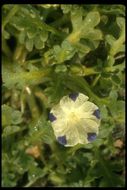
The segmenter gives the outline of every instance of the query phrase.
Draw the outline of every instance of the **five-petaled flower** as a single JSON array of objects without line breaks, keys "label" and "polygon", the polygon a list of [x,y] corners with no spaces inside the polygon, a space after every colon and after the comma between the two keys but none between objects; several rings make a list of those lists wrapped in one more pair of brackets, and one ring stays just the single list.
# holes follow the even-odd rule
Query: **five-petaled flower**
[{"label": "five-petaled flower", "polygon": [[95,140],[97,136],[99,131],[100,121],[100,112],[98,107],[93,103],[89,101],[88,102],[89,97],[81,93],[73,93],[68,96],[64,96],[57,105],[52,108],[50,113],[49,114],[49,120],[51,121],[55,136],[56,136],[57,141],[61,144],[65,146],[73,146],[79,143],[84,144],[86,144]]}]

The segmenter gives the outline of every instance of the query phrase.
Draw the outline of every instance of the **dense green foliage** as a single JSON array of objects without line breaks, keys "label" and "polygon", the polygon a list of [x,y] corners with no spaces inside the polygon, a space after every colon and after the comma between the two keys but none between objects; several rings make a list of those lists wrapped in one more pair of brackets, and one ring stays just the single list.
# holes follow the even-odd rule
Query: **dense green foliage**
[{"label": "dense green foliage", "polygon": [[[125,74],[124,70],[125,64],[125,7],[121,5],[46,5],[29,4],[15,5],[9,4],[2,7],[2,110],[2,186],[7,187],[24,186],[22,187],[39,186],[90,187],[123,187],[125,170],[124,165],[124,148],[125,100]],[[93,143],[86,145],[77,145],[71,148],[66,148],[57,143],[50,123],[48,120],[48,115],[49,111],[63,96],[75,91],[83,93],[89,96],[90,100],[96,104],[100,109],[101,115],[101,123],[99,136]]]}]

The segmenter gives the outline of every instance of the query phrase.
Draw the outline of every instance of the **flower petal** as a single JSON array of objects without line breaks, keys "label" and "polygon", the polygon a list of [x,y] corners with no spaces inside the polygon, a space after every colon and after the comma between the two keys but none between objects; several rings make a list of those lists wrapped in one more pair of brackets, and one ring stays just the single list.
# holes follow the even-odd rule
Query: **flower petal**
[{"label": "flower petal", "polygon": [[68,130],[66,133],[67,144],[64,146],[73,146],[79,143],[81,144],[85,144],[88,143],[86,133],[85,133],[83,128],[79,125],[77,126],[68,126],[69,129]]},{"label": "flower petal", "polygon": [[83,119],[82,122],[82,127],[84,127],[86,133],[90,133],[94,132],[98,134],[98,128],[100,124],[100,121],[96,122],[98,121],[88,118],[90,119],[85,120],[87,119]]},{"label": "flower petal", "polygon": [[86,101],[85,103],[80,106],[79,110],[80,112],[80,116],[83,118],[87,118],[89,114],[90,115],[93,115],[93,112],[99,108],[93,103],[89,101]]},{"label": "flower petal", "polygon": [[75,107],[79,107],[89,99],[88,96],[85,95],[81,93],[80,92],[75,102]]},{"label": "flower petal", "polygon": [[53,114],[54,115],[59,119],[59,118],[63,118],[64,113],[60,105],[58,103],[57,105],[53,107],[51,111]]},{"label": "flower petal", "polygon": [[58,137],[62,136],[66,136],[67,144],[66,142],[65,146],[73,146],[79,143],[85,144],[83,143],[88,143],[87,140],[87,133],[86,133],[84,128],[82,126],[81,127],[79,122],[77,127],[77,123],[74,125],[73,121],[72,124],[70,121],[69,123],[64,121],[62,122],[61,120],[61,123],[57,121],[52,124],[52,125],[54,132],[55,135],[57,140],[59,140]]},{"label": "flower petal", "polygon": [[74,105],[74,103],[68,96],[64,96],[60,101],[60,105],[64,113],[67,113],[71,111],[70,109],[73,109]]}]

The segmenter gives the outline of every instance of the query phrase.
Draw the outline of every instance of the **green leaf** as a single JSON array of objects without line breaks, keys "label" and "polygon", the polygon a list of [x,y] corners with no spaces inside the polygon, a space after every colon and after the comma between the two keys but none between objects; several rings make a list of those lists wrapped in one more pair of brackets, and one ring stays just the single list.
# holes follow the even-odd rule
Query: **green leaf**
[{"label": "green leaf", "polygon": [[67,71],[67,67],[64,65],[57,65],[55,69],[56,74],[57,73],[62,72],[66,72]]},{"label": "green leaf", "polygon": [[21,31],[19,35],[19,42],[22,44],[26,43],[25,42],[26,36],[26,32],[25,31]]},{"label": "green leaf", "polygon": [[2,187],[15,187],[19,178],[21,174],[21,167],[19,166],[18,159],[17,159],[13,157],[12,159],[12,155],[10,158],[6,153],[2,153],[2,172],[3,170],[2,175]]},{"label": "green leaf", "polygon": [[110,108],[111,113],[114,118],[118,121],[122,123],[125,123],[125,102],[121,100],[116,101],[114,104],[114,101],[111,101]]},{"label": "green leaf", "polygon": [[9,39],[10,38],[10,34],[5,30],[3,32],[3,36],[5,39]]},{"label": "green leaf", "polygon": [[[100,44],[96,43],[95,45],[95,40],[101,40],[102,38],[102,32],[98,29],[94,29],[94,28],[100,21],[100,17],[99,12],[96,12],[92,11],[87,14],[84,20],[83,18],[82,11],[76,10],[73,13],[72,11],[71,20],[72,18],[73,29],[72,33],[67,37],[67,40],[72,44],[73,44],[77,46],[79,44],[77,44],[81,38],[87,39],[91,39],[90,40],[96,47]],[[88,50],[87,54],[89,52]]]},{"label": "green leaf", "polygon": [[116,20],[117,23],[120,29],[120,30],[124,31],[125,29],[125,19],[122,17],[117,17]]},{"label": "green leaf", "polygon": [[92,11],[88,13],[84,21],[85,26],[89,28],[89,27],[93,27],[92,28],[99,24],[100,20],[100,16],[99,12],[95,11]]},{"label": "green leaf", "polygon": [[44,42],[47,40],[48,36],[48,32],[44,30],[41,32],[40,33],[40,40]]},{"label": "green leaf", "polygon": [[61,44],[61,47],[57,45],[53,47],[55,48],[53,48],[54,50],[54,56],[57,62],[58,63],[62,63],[66,60],[68,60],[72,58],[75,53],[75,51],[74,47],[72,47],[70,43],[66,40]]},{"label": "green leaf", "polygon": [[101,110],[101,118],[103,119],[107,119],[108,117],[108,111],[105,105],[104,105],[100,108]]},{"label": "green leaf", "polygon": [[114,38],[113,36],[108,34],[108,36],[107,34],[105,38],[108,43],[112,46],[112,45],[116,39],[115,40],[115,36]]},{"label": "green leaf", "polygon": [[37,28],[33,27],[29,28],[27,31],[27,35],[29,39],[30,39],[34,38],[37,33]]},{"label": "green leaf", "polygon": [[53,143],[54,139],[54,136],[53,131],[51,127],[48,122],[44,120],[43,116],[42,116],[35,122],[30,124],[33,125],[29,132],[29,136],[28,141],[31,143],[35,143],[40,142],[49,144]]},{"label": "green leaf", "polygon": [[23,70],[21,66],[15,63],[14,64],[10,64],[10,65],[5,62],[2,67],[3,67],[2,70],[3,82],[6,87],[10,89],[13,87],[16,87],[22,89],[20,88],[24,88],[24,86],[30,85],[34,85],[40,83],[44,80],[47,80],[47,77],[51,70],[47,68],[48,69],[42,69],[38,71],[32,71],[28,72]]},{"label": "green leaf", "polygon": [[12,108],[6,105],[2,105],[2,126],[10,125],[12,121],[11,115],[12,113]]},{"label": "green leaf", "polygon": [[75,10],[71,12],[71,19],[73,27],[73,30],[76,31],[78,27],[82,25],[82,14],[79,10]]},{"label": "green leaf", "polygon": [[36,36],[34,39],[35,48],[40,49],[44,48],[44,43],[41,39],[40,36]]},{"label": "green leaf", "polygon": [[41,168],[34,166],[33,166],[29,168],[29,174],[28,179],[29,181],[33,181],[33,182],[40,178],[41,176],[41,178],[47,174],[47,171],[45,171]]},{"label": "green leaf", "polygon": [[110,66],[114,65],[115,61],[115,58],[111,55],[109,55],[107,60],[107,64]]},{"label": "green leaf", "polygon": [[3,134],[2,136],[5,137],[20,131],[22,129],[18,126],[7,126],[5,129],[4,127]]},{"label": "green leaf", "polygon": [[[119,187],[123,186],[124,183],[123,182],[122,177],[121,177],[115,173],[117,170],[117,166],[115,169],[114,165],[114,161],[109,161],[103,158],[102,154],[99,153],[99,151],[97,151],[98,157],[98,161],[95,161],[92,166],[88,169],[86,178],[84,180],[85,185],[86,185],[90,182],[95,181],[95,179],[98,179],[100,181],[99,186],[100,187]],[[115,160],[115,164],[118,164],[117,160],[116,162]],[[122,170],[122,165],[121,168]],[[115,180],[117,179],[118,181]]]},{"label": "green leaf", "polygon": [[[124,185],[122,184],[124,184],[122,179],[119,175],[115,174],[113,165],[112,164],[112,163],[107,161],[103,159],[102,161],[101,159],[101,163],[98,163],[98,173],[102,174],[103,177],[101,183],[100,182],[100,187],[110,187],[108,186],[113,187],[120,187]],[[110,169],[110,173],[109,171]]]},{"label": "green leaf", "polygon": [[20,111],[14,110],[12,114],[12,124],[17,124],[21,123],[23,119],[22,118],[22,113]]},{"label": "green leaf", "polygon": [[102,38],[102,32],[100,30],[96,29],[93,30],[94,29],[89,30],[84,36],[84,38],[92,40],[101,40]]},{"label": "green leaf", "polygon": [[116,91],[117,90],[111,90],[109,96],[111,100],[112,101],[116,101],[118,97],[118,95]]},{"label": "green leaf", "polygon": [[111,46],[110,53],[113,57],[114,56],[119,52],[123,51],[123,45],[125,41],[125,19],[120,17],[117,17],[116,21],[120,28],[120,32],[119,37],[117,40],[113,40],[115,41],[111,44],[110,42]]},{"label": "green leaf", "polygon": [[71,11],[72,5],[67,4],[69,5],[64,4],[61,4],[61,8],[64,14],[65,14]]},{"label": "green leaf", "polygon": [[26,42],[26,48],[28,51],[32,51],[33,47],[33,39],[27,39]]},{"label": "green leaf", "polygon": [[22,122],[22,115],[20,111],[16,110],[15,110],[12,108],[6,105],[2,105],[2,124],[3,126],[13,124],[18,124]]}]

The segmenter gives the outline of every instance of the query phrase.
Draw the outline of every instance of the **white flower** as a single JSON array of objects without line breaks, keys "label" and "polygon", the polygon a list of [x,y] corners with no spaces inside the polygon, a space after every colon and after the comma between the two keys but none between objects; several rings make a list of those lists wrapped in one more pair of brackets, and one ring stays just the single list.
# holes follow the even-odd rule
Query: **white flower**
[{"label": "white flower", "polygon": [[65,146],[73,146],[79,143],[84,144],[86,144],[96,139],[96,137],[98,134],[98,130],[100,123],[100,113],[98,107],[93,103],[87,100],[90,99],[85,95],[81,93],[73,93],[68,96],[64,96],[60,101],[60,103],[53,107],[49,115],[49,118],[52,124],[52,125],[57,141],[61,144]]}]

